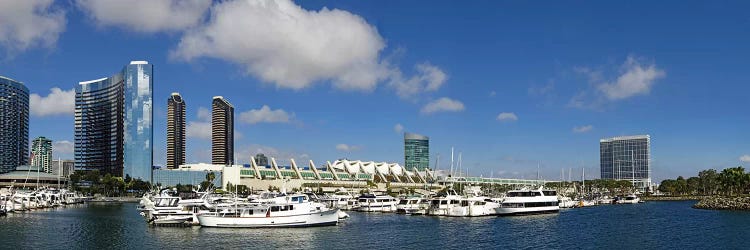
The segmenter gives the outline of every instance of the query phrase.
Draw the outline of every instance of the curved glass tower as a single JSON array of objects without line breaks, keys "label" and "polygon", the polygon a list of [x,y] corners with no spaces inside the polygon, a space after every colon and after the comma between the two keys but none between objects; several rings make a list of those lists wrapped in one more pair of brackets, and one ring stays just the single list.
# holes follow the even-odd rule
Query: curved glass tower
[{"label": "curved glass tower", "polygon": [[76,167],[92,170],[95,169],[121,177],[128,175],[134,178],[150,181],[152,176],[151,172],[153,160],[152,105],[153,66],[144,61],[133,61],[116,74],[110,77],[80,83],[76,89],[75,132],[75,155]]},{"label": "curved glass tower", "polygon": [[411,171],[416,170],[422,171],[429,168],[429,137],[417,134],[411,133],[405,133],[404,136],[405,158],[405,165],[406,169]]},{"label": "curved glass tower", "polygon": [[185,123],[186,103],[179,93],[172,93],[167,102],[167,158],[166,165],[168,169],[173,169],[177,168],[181,165],[185,164]]},{"label": "curved glass tower", "polygon": [[18,166],[28,164],[29,155],[28,148],[29,112],[29,89],[22,83],[6,77],[0,76],[0,132],[0,169],[0,173],[12,171]]}]

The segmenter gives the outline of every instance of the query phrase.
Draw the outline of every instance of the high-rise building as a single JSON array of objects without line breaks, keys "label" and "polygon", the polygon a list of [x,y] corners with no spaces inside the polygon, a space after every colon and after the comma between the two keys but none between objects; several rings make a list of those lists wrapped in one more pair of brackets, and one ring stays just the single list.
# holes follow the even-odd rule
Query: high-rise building
[{"label": "high-rise building", "polygon": [[29,111],[29,89],[22,83],[6,77],[0,76],[0,173],[13,171],[19,166],[28,164],[29,150],[28,152]]},{"label": "high-rise building", "polygon": [[40,167],[42,171],[47,173],[51,173],[52,144],[52,140],[46,138],[42,136],[35,138],[32,142],[32,151],[30,159],[30,165]]},{"label": "high-rise building", "polygon": [[417,134],[411,133],[404,133],[404,144],[405,166],[406,170],[417,170],[421,171],[429,168],[429,137]]},{"label": "high-rise building", "polygon": [[627,180],[633,182],[633,185],[640,189],[644,189],[650,187],[651,181],[650,154],[650,135],[637,135],[635,136],[625,136],[602,139],[600,141],[600,171],[602,179]]},{"label": "high-rise building", "polygon": [[110,77],[90,81],[80,82],[76,89],[75,104],[75,166],[89,170],[97,169],[103,172],[122,177],[129,175],[134,178],[150,181],[152,176],[153,154],[153,130],[152,111],[153,66],[145,61],[132,61],[119,72]]},{"label": "high-rise building", "polygon": [[258,154],[254,157],[256,165],[259,166],[268,166],[268,157],[261,153]]},{"label": "high-rise building", "polygon": [[169,169],[173,169],[177,168],[181,165],[185,164],[185,121],[186,105],[184,100],[179,93],[172,93],[167,102],[167,150],[166,152],[167,156],[166,167]]},{"label": "high-rise building", "polygon": [[234,164],[234,142],[233,133],[234,128],[233,124],[234,110],[233,106],[221,96],[214,96],[212,104],[212,164],[220,164],[229,165]]},{"label": "high-rise building", "polygon": [[74,161],[72,160],[52,160],[51,162],[50,173],[57,176],[64,177],[69,177],[75,170],[74,165]]}]

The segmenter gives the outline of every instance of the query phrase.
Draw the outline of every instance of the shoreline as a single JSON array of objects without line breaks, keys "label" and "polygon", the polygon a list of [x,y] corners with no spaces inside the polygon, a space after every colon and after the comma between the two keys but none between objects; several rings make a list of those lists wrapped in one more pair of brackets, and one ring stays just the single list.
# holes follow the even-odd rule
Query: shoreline
[{"label": "shoreline", "polygon": [[706,197],[691,207],[696,209],[717,210],[723,210],[746,211],[750,211],[750,197],[734,197],[714,196]]},{"label": "shoreline", "polygon": [[699,201],[703,199],[710,197],[708,196],[645,196],[640,198],[642,199],[640,200],[647,201]]}]

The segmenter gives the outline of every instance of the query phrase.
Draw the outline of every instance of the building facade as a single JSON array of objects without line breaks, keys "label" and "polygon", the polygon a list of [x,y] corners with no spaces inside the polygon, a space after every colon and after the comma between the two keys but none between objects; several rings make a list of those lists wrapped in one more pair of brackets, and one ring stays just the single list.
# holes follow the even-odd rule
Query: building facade
[{"label": "building facade", "polygon": [[217,96],[213,98],[212,107],[212,164],[217,164],[232,165],[234,162],[234,134],[234,130],[234,107],[226,100],[221,96]]},{"label": "building facade", "polygon": [[258,166],[268,166],[269,164],[267,156],[261,153],[257,154],[256,154],[255,158],[254,156],[255,162]]},{"label": "building facade", "polygon": [[69,177],[75,170],[75,161],[73,160],[52,160],[51,162],[50,173],[57,176],[64,177]]},{"label": "building facade", "polygon": [[637,135],[635,136],[625,136],[602,139],[600,141],[600,170],[602,179],[627,180],[633,182],[634,186],[640,189],[645,189],[651,186],[650,146],[650,135]]},{"label": "building facade", "polygon": [[32,142],[32,150],[30,160],[30,165],[40,167],[43,171],[47,173],[51,173],[52,144],[52,140],[46,138],[42,136],[35,138]]},{"label": "building facade", "polygon": [[0,163],[0,173],[9,172],[14,170],[19,166],[28,164],[29,153],[28,149],[29,113],[29,89],[22,83],[6,77],[0,76],[0,132]]},{"label": "building facade", "polygon": [[185,163],[185,123],[186,103],[179,93],[172,93],[167,102],[167,152],[166,167],[169,169],[174,169]]},{"label": "building facade", "polygon": [[151,181],[153,160],[153,100],[153,66],[145,61],[132,61],[119,72],[110,77],[90,81],[80,82],[76,89],[75,112],[75,165],[81,169],[92,170],[97,169],[105,173],[109,173],[120,177],[129,176],[147,181]]},{"label": "building facade", "polygon": [[417,170],[422,171],[429,168],[429,137],[417,134],[411,133],[404,133],[404,144],[405,166],[406,170]]}]

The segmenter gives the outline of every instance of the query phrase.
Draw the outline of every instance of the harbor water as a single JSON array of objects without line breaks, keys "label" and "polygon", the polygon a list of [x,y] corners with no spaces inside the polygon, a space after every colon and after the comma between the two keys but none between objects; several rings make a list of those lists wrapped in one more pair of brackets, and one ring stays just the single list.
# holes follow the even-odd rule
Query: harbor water
[{"label": "harbor water", "polygon": [[491,249],[502,248],[525,249],[658,249],[678,248],[699,249],[749,249],[747,238],[750,234],[750,212],[715,211],[692,209],[693,201],[651,202],[632,205],[614,205],[562,210],[557,214],[505,217],[457,218],[350,212],[351,217],[337,226],[309,228],[265,229],[237,229],[192,227],[182,228],[148,226],[136,210],[137,203],[97,203],[10,214],[6,217],[0,217],[0,248],[5,249],[236,249],[258,248],[377,249],[425,249],[446,248],[450,249],[473,248]]}]

